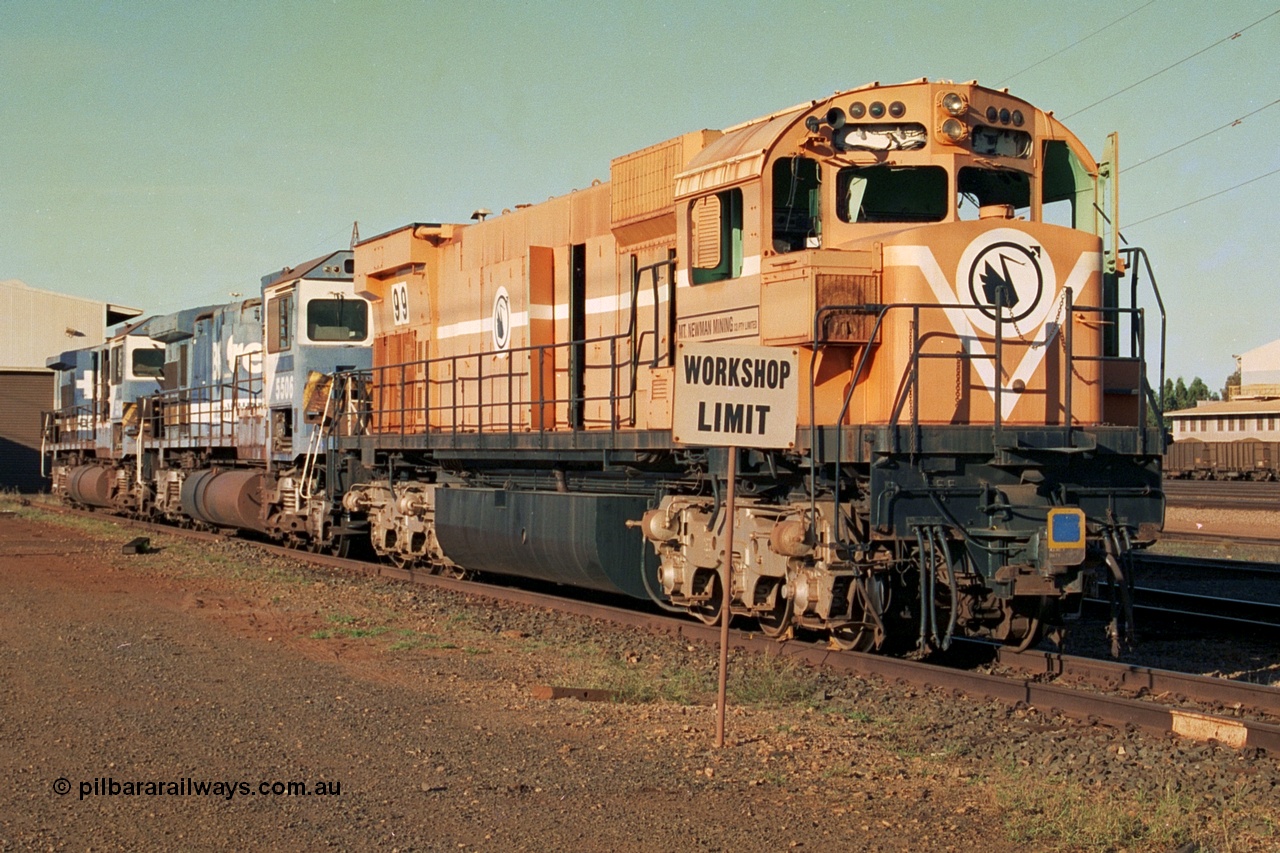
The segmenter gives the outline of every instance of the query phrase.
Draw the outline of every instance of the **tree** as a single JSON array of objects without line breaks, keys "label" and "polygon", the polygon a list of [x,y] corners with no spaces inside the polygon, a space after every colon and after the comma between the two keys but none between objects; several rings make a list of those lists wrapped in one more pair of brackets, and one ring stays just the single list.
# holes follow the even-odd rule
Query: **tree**
[{"label": "tree", "polygon": [[1210,390],[1201,378],[1196,376],[1188,386],[1180,376],[1175,380],[1166,378],[1164,385],[1164,408],[1166,412],[1192,408],[1201,400],[1208,400],[1215,401],[1220,399],[1218,394]]},{"label": "tree", "polygon": [[1237,388],[1241,385],[1241,371],[1238,367],[1235,371],[1227,377],[1221,393],[1221,399],[1226,400],[1230,400],[1230,388],[1234,386]]}]

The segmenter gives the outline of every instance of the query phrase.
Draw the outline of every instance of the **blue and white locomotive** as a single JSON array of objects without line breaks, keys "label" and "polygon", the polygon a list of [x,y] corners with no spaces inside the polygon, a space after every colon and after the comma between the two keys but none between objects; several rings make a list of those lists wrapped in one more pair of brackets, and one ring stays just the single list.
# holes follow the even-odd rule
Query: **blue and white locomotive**
[{"label": "blue and white locomotive", "polygon": [[121,328],[101,346],[66,352],[47,362],[57,373],[58,409],[47,416],[45,438],[53,492],[74,504],[190,524],[253,530],[289,543],[320,549],[334,544],[332,503],[324,493],[323,432],[334,417],[329,377],[338,371],[369,367],[372,338],[369,303],[353,289],[353,253],[345,249],[263,277],[260,296],[151,317]]}]

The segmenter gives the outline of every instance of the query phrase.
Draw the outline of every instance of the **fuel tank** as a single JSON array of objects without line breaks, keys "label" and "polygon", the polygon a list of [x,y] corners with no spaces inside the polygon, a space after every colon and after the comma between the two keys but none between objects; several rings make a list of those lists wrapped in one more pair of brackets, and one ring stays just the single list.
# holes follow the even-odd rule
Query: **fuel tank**
[{"label": "fuel tank", "polygon": [[639,519],[650,506],[647,497],[630,495],[544,492],[475,488],[441,488],[436,490],[436,534],[444,554],[462,568],[518,576],[649,599],[643,577],[656,578],[656,555],[647,547],[638,529],[626,527],[627,520]]},{"label": "fuel tank", "polygon": [[188,475],[182,485],[180,503],[183,514],[191,518],[214,526],[238,528],[266,532],[261,515],[261,496],[262,472],[254,470],[202,470]]},{"label": "fuel tank", "polygon": [[114,475],[114,470],[98,465],[82,465],[72,469],[68,476],[67,485],[68,496],[76,502],[87,506],[104,507],[112,506],[109,497],[109,487]]}]

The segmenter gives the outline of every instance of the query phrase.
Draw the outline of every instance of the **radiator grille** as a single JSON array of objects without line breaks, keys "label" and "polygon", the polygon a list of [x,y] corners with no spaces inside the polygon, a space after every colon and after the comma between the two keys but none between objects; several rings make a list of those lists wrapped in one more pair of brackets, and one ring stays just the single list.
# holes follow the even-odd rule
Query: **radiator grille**
[{"label": "radiator grille", "polygon": [[[857,305],[880,302],[881,280],[879,275],[838,274],[817,274],[816,279],[816,302],[819,307],[837,305]],[[837,343],[863,343],[868,342],[876,316],[848,311],[825,312],[823,319],[822,334],[825,341]]]}]

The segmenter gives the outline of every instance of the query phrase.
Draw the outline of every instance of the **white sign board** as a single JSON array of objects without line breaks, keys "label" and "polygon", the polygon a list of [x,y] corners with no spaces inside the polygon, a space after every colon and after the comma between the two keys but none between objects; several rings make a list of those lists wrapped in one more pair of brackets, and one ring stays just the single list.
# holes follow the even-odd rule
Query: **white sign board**
[{"label": "white sign board", "polygon": [[677,346],[674,395],[673,440],[680,444],[784,449],[794,447],[797,420],[800,376],[797,349],[712,343],[700,344],[683,342]]},{"label": "white sign board", "polygon": [[402,282],[393,283],[390,292],[392,306],[393,320],[394,326],[407,325],[410,321],[410,317],[407,282]]}]

